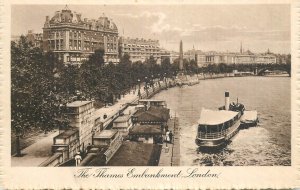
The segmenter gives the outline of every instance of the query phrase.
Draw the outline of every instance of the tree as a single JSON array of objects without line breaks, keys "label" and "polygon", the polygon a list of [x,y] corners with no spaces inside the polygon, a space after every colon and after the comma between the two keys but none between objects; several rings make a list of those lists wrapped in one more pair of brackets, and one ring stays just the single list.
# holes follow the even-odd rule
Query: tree
[{"label": "tree", "polygon": [[[31,128],[39,128],[45,131],[50,130],[60,124],[54,120],[59,114],[59,107],[60,103],[57,99],[56,92],[56,82],[54,74],[58,61],[51,53],[45,55],[40,48],[36,48],[31,45],[23,35],[17,43],[13,42],[11,44],[11,99],[12,97],[11,106],[12,113],[11,117],[12,131],[17,135]],[[17,149],[20,147],[17,140]],[[18,135],[16,139],[19,139]],[[19,150],[16,151],[19,153]]]},{"label": "tree", "polygon": [[104,64],[104,49],[96,49],[94,53],[95,54],[91,54],[88,60],[88,63],[93,64],[99,66],[103,66]]},{"label": "tree", "polygon": [[128,65],[132,65],[130,64],[132,63],[130,59],[130,55],[127,53],[126,53],[121,57],[120,62],[120,64]]}]

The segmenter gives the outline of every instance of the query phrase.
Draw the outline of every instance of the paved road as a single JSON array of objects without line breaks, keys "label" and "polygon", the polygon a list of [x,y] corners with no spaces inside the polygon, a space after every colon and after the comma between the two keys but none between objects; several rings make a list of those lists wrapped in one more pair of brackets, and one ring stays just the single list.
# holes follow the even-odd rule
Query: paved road
[{"label": "paved road", "polygon": [[35,143],[22,150],[21,153],[24,155],[21,157],[11,157],[11,165],[14,166],[37,166],[47,159],[47,158],[51,156],[51,147],[53,143],[53,136],[54,138],[57,134],[58,136],[58,131],[56,131],[39,140]]}]

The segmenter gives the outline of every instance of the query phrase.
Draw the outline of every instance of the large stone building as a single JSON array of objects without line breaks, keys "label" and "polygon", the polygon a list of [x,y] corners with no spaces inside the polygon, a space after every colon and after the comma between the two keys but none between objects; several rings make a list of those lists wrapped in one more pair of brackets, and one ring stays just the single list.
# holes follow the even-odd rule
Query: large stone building
[{"label": "large stone building", "polygon": [[127,37],[128,38],[120,37],[119,41],[120,49],[120,55],[129,54],[132,62],[136,62],[139,61],[143,62],[152,55],[158,64],[162,63],[161,62],[161,51],[159,45],[159,41],[157,40],[153,40],[149,39],[147,40],[142,38],[142,39],[135,38],[135,39]]},{"label": "large stone building", "polygon": [[238,53],[226,52],[219,52],[211,51],[207,52],[197,51],[196,56],[197,65],[200,67],[206,66],[209,64],[218,64],[222,63],[227,64],[273,64],[277,63],[277,59],[276,55],[268,51],[269,52],[257,54],[251,52],[251,51],[248,50],[244,52],[243,51]]},{"label": "large stone building", "polygon": [[119,62],[118,57],[118,29],[114,22],[109,18],[103,15],[96,19],[90,19],[84,18],[83,20],[80,13],[73,12],[66,7],[66,8],[60,11],[56,11],[54,15],[51,19],[47,15],[43,30],[43,47],[45,51],[52,51],[58,55],[61,60],[65,63],[79,64],[97,49],[103,48],[105,52],[104,58],[106,63],[111,62],[115,63]]}]

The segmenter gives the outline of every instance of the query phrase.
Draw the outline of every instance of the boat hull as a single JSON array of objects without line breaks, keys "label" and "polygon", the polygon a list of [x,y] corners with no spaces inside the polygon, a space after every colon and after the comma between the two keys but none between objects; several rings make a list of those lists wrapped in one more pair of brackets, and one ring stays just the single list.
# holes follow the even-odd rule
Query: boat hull
[{"label": "boat hull", "polygon": [[224,144],[226,140],[224,139],[226,138],[216,139],[206,139],[196,138],[195,143],[196,141],[196,144],[200,147],[218,147]]}]

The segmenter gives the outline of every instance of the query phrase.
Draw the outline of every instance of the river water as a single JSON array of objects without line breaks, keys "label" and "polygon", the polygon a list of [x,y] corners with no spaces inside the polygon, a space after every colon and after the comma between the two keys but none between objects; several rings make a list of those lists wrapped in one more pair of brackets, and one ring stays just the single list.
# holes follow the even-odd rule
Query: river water
[{"label": "river water", "polygon": [[[230,165],[237,166],[250,165],[261,166],[284,165],[291,165],[291,102],[290,98],[291,94],[289,77],[241,77],[237,78],[228,78],[204,80],[200,81],[200,84],[192,86],[185,86],[182,88],[176,87],[161,92],[152,98],[166,100],[168,107],[173,115],[179,116],[180,134],[180,155],[181,165],[187,166],[198,165],[217,166]],[[235,102],[237,97],[239,102],[244,104],[247,110],[258,110],[259,123],[258,126],[240,130],[227,146],[220,150],[213,153],[197,151],[197,146],[195,142],[197,123],[202,108],[216,109],[224,104],[224,91],[230,91],[230,100]]]}]

